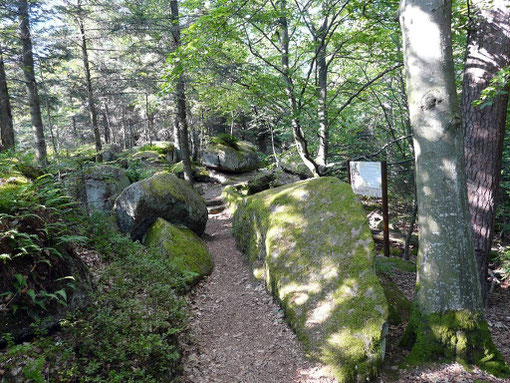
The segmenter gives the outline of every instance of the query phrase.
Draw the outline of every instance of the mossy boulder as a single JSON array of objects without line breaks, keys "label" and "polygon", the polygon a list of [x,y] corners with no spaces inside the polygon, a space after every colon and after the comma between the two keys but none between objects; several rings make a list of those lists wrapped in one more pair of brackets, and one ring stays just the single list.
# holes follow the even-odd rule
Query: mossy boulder
[{"label": "mossy boulder", "polygon": [[145,244],[156,248],[163,252],[170,258],[172,263],[186,276],[186,283],[192,285],[205,276],[210,274],[213,269],[213,263],[212,258],[207,248],[200,238],[188,228],[178,227],[158,217],[147,233],[145,240]]},{"label": "mossy boulder", "polygon": [[364,210],[349,186],[335,178],[326,177],[296,183],[269,190],[243,198],[230,189],[223,195],[229,197],[230,204],[237,203],[237,209],[234,215],[233,230],[237,245],[244,252],[256,278],[264,280],[267,287],[278,300],[285,312],[287,320],[305,346],[310,356],[319,360],[330,367],[340,382],[364,381],[375,376],[384,357],[388,315],[388,308],[384,293],[375,273],[374,262],[375,248]]},{"label": "mossy boulder", "polygon": [[203,233],[208,217],[205,201],[188,183],[171,174],[163,173],[158,173],[147,179],[135,183],[124,189],[115,202],[114,209],[116,213],[120,230],[125,233],[129,233],[134,240],[141,239],[157,218],[162,218],[172,223],[186,226],[199,235]]},{"label": "mossy boulder", "polygon": [[165,162],[165,157],[157,151],[153,150],[143,150],[137,152],[132,155],[132,159],[141,161],[145,163],[152,164],[164,164]]},{"label": "mossy boulder", "polygon": [[[192,176],[194,181],[201,182],[211,182],[211,178],[208,171],[205,167],[193,164],[192,165]],[[184,178],[184,166],[182,161],[176,163],[170,168],[170,172],[180,178]]]},{"label": "mossy boulder", "polygon": [[203,154],[203,158],[202,162],[204,166],[220,171],[230,173],[243,173],[252,171],[260,167],[260,160],[255,146],[249,142],[239,141],[233,146],[219,141],[214,141],[207,146]]}]

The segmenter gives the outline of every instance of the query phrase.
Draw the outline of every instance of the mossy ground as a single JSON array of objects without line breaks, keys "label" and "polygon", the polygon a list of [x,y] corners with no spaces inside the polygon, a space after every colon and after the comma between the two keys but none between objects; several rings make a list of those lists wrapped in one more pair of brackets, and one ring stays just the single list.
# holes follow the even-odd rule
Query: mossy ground
[{"label": "mossy ground", "polygon": [[283,307],[287,319],[310,354],[332,368],[338,380],[342,382],[364,380],[376,375],[384,354],[384,340],[388,311],[385,297],[374,271],[374,245],[363,210],[349,186],[336,179],[326,177],[272,189],[243,199],[232,189],[227,189],[223,195],[229,205],[238,205],[234,217],[233,230],[239,247],[244,251],[256,277],[262,278]]},{"label": "mossy ground", "polygon": [[205,245],[198,236],[188,229],[175,226],[159,217],[146,234],[145,244],[164,253],[181,273],[186,275],[186,283],[191,285],[195,283],[204,276],[211,274],[213,267],[213,261]]},{"label": "mossy ground", "polygon": [[400,344],[411,349],[406,361],[414,366],[436,360],[449,361],[456,361],[465,365],[476,365],[494,375],[500,377],[510,377],[510,369],[505,363],[502,356],[494,344],[486,321],[482,313],[474,313],[466,311],[451,311],[439,314],[422,315],[415,304],[407,329]]}]

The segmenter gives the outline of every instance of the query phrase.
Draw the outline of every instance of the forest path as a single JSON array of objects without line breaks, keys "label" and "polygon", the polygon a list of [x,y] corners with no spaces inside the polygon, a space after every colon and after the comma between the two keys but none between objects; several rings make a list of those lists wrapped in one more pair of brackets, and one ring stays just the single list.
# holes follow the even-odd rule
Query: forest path
[{"label": "forest path", "polygon": [[[317,383],[336,382],[319,365],[306,359],[302,346],[284,320],[282,312],[264,286],[251,278],[249,268],[243,260],[243,256],[236,248],[231,232],[231,217],[227,210],[214,214],[210,214],[206,229],[205,242],[213,257],[215,266],[212,275],[199,284],[189,298],[190,321],[187,335],[183,341],[183,375],[180,382],[193,383],[209,382],[234,383],[273,383],[310,382]],[[218,201],[223,186],[214,184],[204,184],[206,201]]]}]

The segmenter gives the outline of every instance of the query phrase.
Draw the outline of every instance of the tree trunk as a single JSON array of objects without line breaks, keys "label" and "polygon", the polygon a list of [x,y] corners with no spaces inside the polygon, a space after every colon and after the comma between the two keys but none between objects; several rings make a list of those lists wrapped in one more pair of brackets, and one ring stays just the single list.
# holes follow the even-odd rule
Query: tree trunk
[{"label": "tree trunk", "polygon": [[[327,56],[325,39],[325,35],[328,28],[328,18],[326,17],[323,24],[320,29],[318,35],[317,59],[318,75],[318,90],[317,88],[318,98],[319,140],[319,146],[316,160],[319,165],[326,166],[329,146],[329,126],[327,110],[327,98],[328,76],[328,69],[326,57]],[[324,7],[326,7],[328,3],[324,2]]]},{"label": "tree trunk", "polygon": [[14,149],[15,143],[13,123],[11,108],[4,63],[2,47],[0,45],[0,137],[1,139],[0,150],[5,150]]},{"label": "tree trunk", "polygon": [[468,193],[477,262],[484,303],[488,304],[488,264],[493,234],[495,213],[501,170],[501,165],[508,100],[508,94],[498,95],[491,104],[482,108],[474,106],[474,102],[480,98],[482,90],[486,88],[497,72],[510,64],[510,2],[506,0],[494,0],[488,8],[485,1],[475,0],[471,2],[473,13],[473,25],[469,32],[464,75],[463,80],[462,103],[463,129],[465,134],[464,145],[466,165]]},{"label": "tree trunk", "polygon": [[[175,95],[177,107],[178,131],[178,138],[184,170],[184,179],[191,183],[192,181],[192,174],[190,154],[188,135],[188,127],[186,111],[186,100],[184,76],[182,71],[176,79],[176,85]],[[171,12],[173,28],[172,30],[172,34],[174,42],[174,47],[177,51],[181,44],[181,36],[179,20],[178,0],[171,0]]]},{"label": "tree trunk", "polygon": [[280,36],[281,52],[282,72],[286,86],[286,93],[290,107],[290,111],[292,115],[291,120],[293,131],[294,140],[299,154],[303,162],[312,173],[315,178],[320,176],[318,165],[314,160],[310,154],[306,140],[300,123],[298,106],[294,92],[294,86],[290,72],[289,57],[289,38],[288,21],[286,15],[286,0],[280,0],[280,7],[281,15],[279,20],[280,22]]},{"label": "tree trunk", "polygon": [[24,76],[26,84],[30,108],[31,119],[35,143],[36,158],[39,165],[44,167],[48,165],[47,156],[47,152],[40,106],[40,101],[37,88],[37,84],[35,76],[34,65],[28,8],[28,4],[27,0],[18,0],[19,35],[22,45],[22,60]]},{"label": "tree trunk", "polygon": [[145,96],[146,116],[147,119],[146,124],[146,138],[150,145],[152,146],[152,137],[150,117],[149,106],[148,94],[146,92]]},{"label": "tree trunk", "polygon": [[101,137],[98,125],[96,108],[95,103],[92,84],[88,54],[86,33],[82,15],[81,3],[79,0],[78,5],[78,12],[79,12],[77,20],[80,32],[83,64],[85,73],[87,92],[90,121],[92,125],[95,140],[96,152],[97,153],[96,157],[98,162],[102,162],[102,148]]},{"label": "tree trunk", "polygon": [[494,373],[501,374],[510,372],[492,341],[483,312],[483,306],[474,252],[468,205],[460,111],[457,99],[451,40],[451,0],[403,0],[401,6],[401,20],[404,42],[404,54],[411,125],[414,133],[418,214],[420,233],[417,286],[414,310],[402,342],[412,348],[407,360],[412,363],[421,363],[442,357],[475,364]]}]

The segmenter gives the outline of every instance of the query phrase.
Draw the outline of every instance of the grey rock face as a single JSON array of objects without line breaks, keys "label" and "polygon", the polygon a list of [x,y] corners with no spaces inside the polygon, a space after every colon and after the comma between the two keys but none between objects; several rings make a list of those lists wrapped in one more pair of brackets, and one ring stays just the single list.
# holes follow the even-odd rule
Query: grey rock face
[{"label": "grey rock face", "polygon": [[207,220],[207,211],[205,200],[198,194],[184,181],[171,174],[163,173],[158,173],[149,178],[135,183],[126,188],[117,199],[114,206],[120,230],[125,233],[129,233],[134,240],[141,240],[147,231],[157,218],[163,218],[171,223],[188,227],[198,235],[203,233]]},{"label": "grey rock face", "polygon": [[256,149],[253,145],[247,142],[242,141],[238,143],[238,149],[226,145],[215,143],[208,146],[205,150],[203,156],[203,165],[209,168],[230,173],[241,173],[253,171],[260,166],[260,161],[257,154]]},{"label": "grey rock face", "polygon": [[83,178],[84,182],[86,201],[89,211],[111,210],[115,199],[130,183],[125,171],[116,167],[106,165],[102,165],[93,168],[89,173],[85,174]]}]

